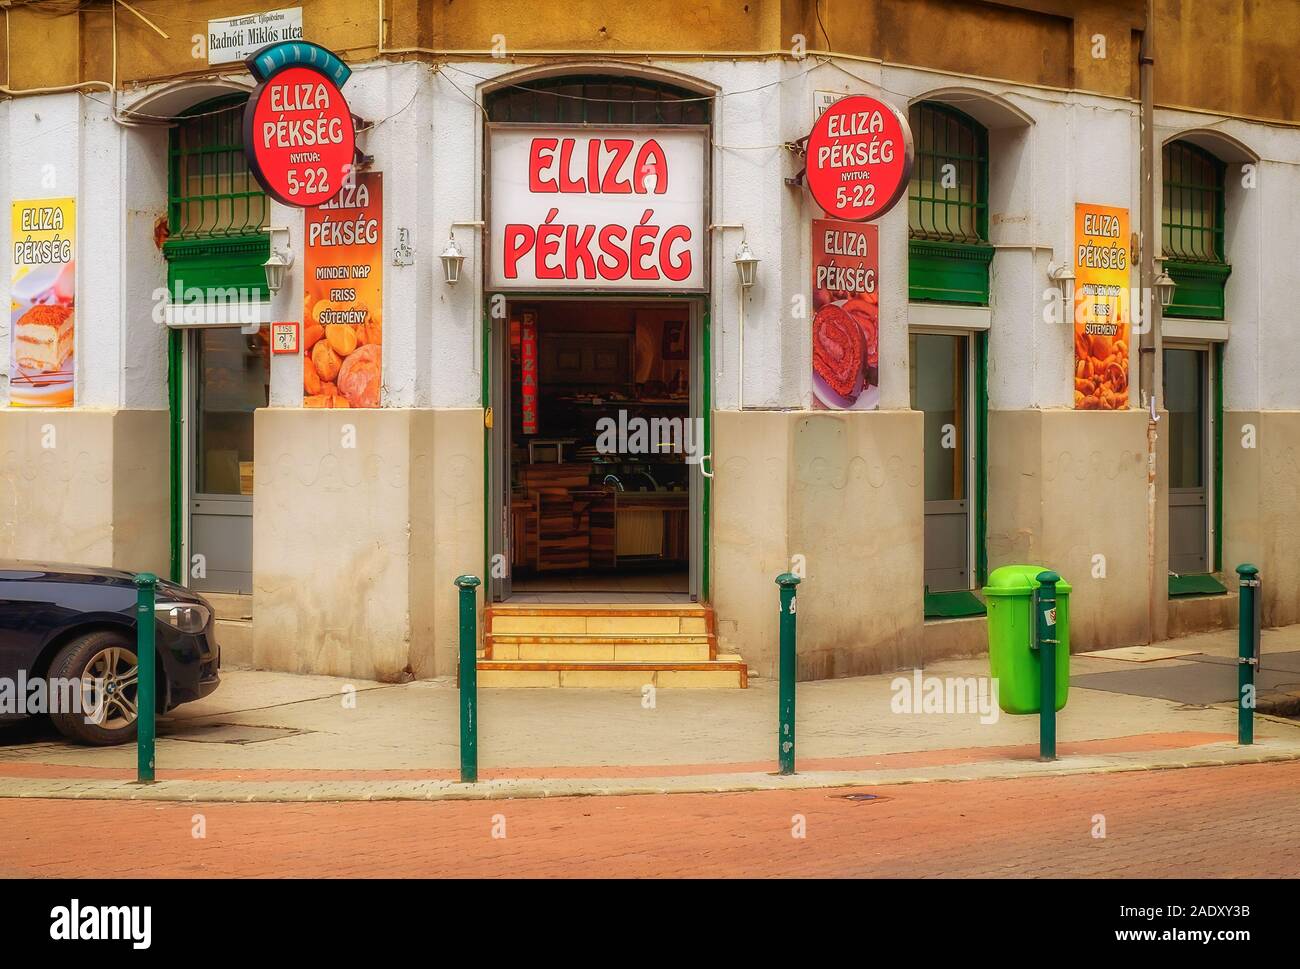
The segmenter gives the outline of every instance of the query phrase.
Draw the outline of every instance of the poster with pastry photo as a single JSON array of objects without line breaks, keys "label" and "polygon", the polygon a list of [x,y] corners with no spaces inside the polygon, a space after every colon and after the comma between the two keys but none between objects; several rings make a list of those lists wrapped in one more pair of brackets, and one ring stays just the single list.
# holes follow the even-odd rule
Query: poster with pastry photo
[{"label": "poster with pastry photo", "polygon": [[327,408],[378,408],[381,403],[382,373],[382,218],[383,204],[381,172],[358,173],[354,185],[345,185],[335,197],[317,207],[305,209],[305,288],[303,329],[304,407]]},{"label": "poster with pastry photo", "polygon": [[848,410],[873,410],[879,407],[878,312],[878,229],[877,225],[826,219],[812,220],[812,367],[813,409]]},{"label": "poster with pastry photo", "polygon": [[73,407],[75,392],[75,230],[75,198],[55,198],[12,202],[12,268],[10,290],[10,407]]}]

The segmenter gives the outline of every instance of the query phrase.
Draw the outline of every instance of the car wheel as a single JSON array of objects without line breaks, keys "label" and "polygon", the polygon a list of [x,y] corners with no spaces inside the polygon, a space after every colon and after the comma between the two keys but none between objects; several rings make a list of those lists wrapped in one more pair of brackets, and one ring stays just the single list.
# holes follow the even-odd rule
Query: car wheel
[{"label": "car wheel", "polygon": [[134,644],[120,633],[96,632],[75,639],[59,652],[50,667],[49,679],[80,681],[81,710],[52,712],[50,716],[55,726],[64,736],[81,743],[106,746],[132,742],[136,736],[137,715],[138,667]]}]

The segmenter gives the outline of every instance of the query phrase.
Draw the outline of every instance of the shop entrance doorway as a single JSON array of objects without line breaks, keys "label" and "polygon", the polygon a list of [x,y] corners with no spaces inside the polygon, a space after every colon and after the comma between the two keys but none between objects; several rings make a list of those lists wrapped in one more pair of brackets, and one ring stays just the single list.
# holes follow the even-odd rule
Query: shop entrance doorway
[{"label": "shop entrance doorway", "polygon": [[493,549],[505,549],[510,568],[493,570],[493,599],[586,602],[687,602],[698,598],[701,468],[705,445],[698,347],[702,313],[698,299],[529,298],[508,300],[505,326],[493,326],[493,503],[498,510]]}]

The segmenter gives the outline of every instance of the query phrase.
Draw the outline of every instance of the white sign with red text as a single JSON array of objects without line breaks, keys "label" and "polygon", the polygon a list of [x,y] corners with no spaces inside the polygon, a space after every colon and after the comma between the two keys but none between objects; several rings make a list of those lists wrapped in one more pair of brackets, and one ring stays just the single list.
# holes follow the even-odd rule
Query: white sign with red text
[{"label": "white sign with red text", "polygon": [[705,211],[706,133],[702,130],[665,129],[521,127],[492,127],[490,134],[491,165],[489,287],[495,289],[653,290],[702,291],[705,287],[705,257],[708,250]]}]

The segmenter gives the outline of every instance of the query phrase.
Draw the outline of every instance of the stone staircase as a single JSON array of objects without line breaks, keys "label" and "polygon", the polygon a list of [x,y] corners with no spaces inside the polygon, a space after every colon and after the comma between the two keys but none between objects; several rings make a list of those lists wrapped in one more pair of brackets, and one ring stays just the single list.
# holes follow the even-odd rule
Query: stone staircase
[{"label": "stone staircase", "polygon": [[715,622],[711,607],[697,604],[667,605],[562,605],[552,606],[495,604],[486,611],[484,646],[477,662],[479,687],[544,687],[639,688],[649,684],[657,687],[746,688],[748,667],[738,654],[718,654]]}]

